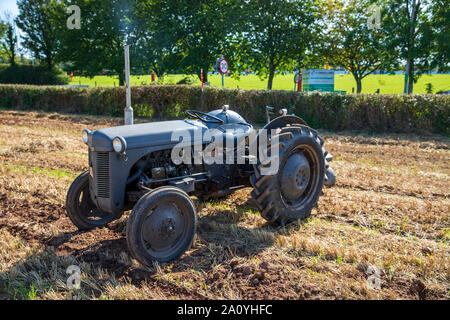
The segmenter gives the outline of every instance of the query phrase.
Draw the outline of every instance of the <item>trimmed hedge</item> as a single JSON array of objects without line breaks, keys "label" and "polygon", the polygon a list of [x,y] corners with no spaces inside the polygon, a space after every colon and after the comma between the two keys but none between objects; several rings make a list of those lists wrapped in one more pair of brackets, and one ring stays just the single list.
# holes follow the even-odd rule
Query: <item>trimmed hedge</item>
[{"label": "trimmed hedge", "polygon": [[[450,104],[450,97],[443,95],[383,95],[375,94],[345,95],[319,92],[299,93],[291,91],[276,91],[205,88],[205,109],[210,110],[216,109],[225,104],[229,104],[231,109],[238,112],[251,123],[265,123],[265,106],[269,105],[278,109],[287,108],[289,113],[294,113],[303,118],[311,127],[333,130],[366,130],[380,132],[433,132],[449,134]],[[0,107],[5,108],[94,114],[101,115],[122,116],[125,104],[125,88],[78,88],[0,85]],[[132,101],[136,116],[149,117],[155,120],[180,118],[184,116],[187,109],[201,109],[201,90],[200,86],[178,85],[151,85],[132,87]]]},{"label": "trimmed hedge", "polygon": [[4,65],[0,65],[0,83],[7,84],[20,84],[43,85],[63,85],[69,83],[69,78],[59,67],[54,67],[51,71],[47,70],[44,66],[36,65],[16,65],[12,66],[2,64]]}]

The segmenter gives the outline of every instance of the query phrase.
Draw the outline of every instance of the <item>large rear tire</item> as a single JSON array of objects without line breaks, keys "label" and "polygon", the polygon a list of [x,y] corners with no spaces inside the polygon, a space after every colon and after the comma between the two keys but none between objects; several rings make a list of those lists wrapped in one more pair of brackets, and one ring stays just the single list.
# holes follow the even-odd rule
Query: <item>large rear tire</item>
[{"label": "large rear tire", "polygon": [[71,185],[68,191],[66,199],[66,211],[67,215],[74,225],[78,227],[79,230],[88,230],[99,227],[103,227],[109,223],[121,217],[121,214],[112,214],[98,209],[91,198],[89,188],[89,171],[85,171],[76,178]]},{"label": "large rear tire", "polygon": [[179,188],[168,186],[163,186],[147,193],[137,202],[129,217],[127,225],[127,238],[128,246],[132,256],[145,265],[150,266],[153,261],[162,262],[168,262],[179,258],[183,253],[189,249],[193,241],[196,230],[197,220],[196,211],[193,203],[189,196]]},{"label": "large rear tire", "polygon": [[269,138],[268,149],[279,148],[279,157],[273,157],[271,161],[279,161],[278,172],[270,175],[262,175],[262,170],[271,163],[259,163],[254,166],[254,173],[251,177],[251,182],[254,188],[251,194],[263,218],[276,225],[284,225],[290,222],[308,217],[322,192],[325,173],[325,157],[322,146],[323,142],[315,130],[303,125],[292,125],[280,129],[277,133],[278,139],[278,145],[273,145],[274,137]]}]

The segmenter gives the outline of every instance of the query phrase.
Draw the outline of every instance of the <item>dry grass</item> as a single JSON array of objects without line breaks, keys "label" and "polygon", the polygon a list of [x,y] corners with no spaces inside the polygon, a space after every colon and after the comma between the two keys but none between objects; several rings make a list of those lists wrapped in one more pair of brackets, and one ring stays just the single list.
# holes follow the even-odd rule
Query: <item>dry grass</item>
[{"label": "dry grass", "polygon": [[[120,119],[98,118],[53,114],[0,111],[0,299],[309,299],[313,298],[332,299],[450,299],[450,278],[449,257],[450,227],[449,220],[450,160],[449,141],[445,137],[394,135],[375,136],[325,133],[327,147],[335,157],[333,164],[338,178],[337,187],[326,189],[310,219],[279,229],[267,227],[250,199],[250,189],[241,190],[220,201],[196,202],[199,218],[198,237],[193,248],[178,261],[145,268],[129,257],[124,236],[127,215],[105,228],[84,233],[77,231],[64,214],[65,195],[73,178],[87,167],[87,151],[79,136],[83,127],[94,128],[120,124]],[[74,263],[82,269],[81,289],[73,291],[66,288],[66,268]],[[375,289],[369,285],[370,265],[380,269],[381,289]]]}]

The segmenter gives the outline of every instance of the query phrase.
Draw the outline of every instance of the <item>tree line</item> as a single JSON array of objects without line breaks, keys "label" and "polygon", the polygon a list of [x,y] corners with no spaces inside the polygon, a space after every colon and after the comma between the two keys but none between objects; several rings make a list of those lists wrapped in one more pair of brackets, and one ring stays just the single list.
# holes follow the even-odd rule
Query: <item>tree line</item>
[{"label": "tree line", "polygon": [[[276,72],[290,72],[306,68],[321,68],[325,66],[344,69],[354,76],[358,94],[362,87],[362,79],[378,70],[389,71],[404,69],[408,76],[405,82],[405,93],[411,93],[415,82],[421,74],[434,70],[445,72],[449,70],[450,16],[447,0],[239,0],[17,0],[19,14],[14,20],[8,19],[0,23],[0,50],[10,64],[16,64],[18,45],[18,27],[21,31],[21,47],[29,52],[33,58],[49,69],[58,64],[65,70],[91,77],[103,73],[118,74],[121,86],[124,82],[123,44],[130,44],[132,72],[142,74],[153,72],[160,78],[169,73],[195,74],[200,77],[200,70],[213,71],[218,57],[223,56],[228,59],[231,76],[239,78],[246,69],[267,80],[267,88],[271,89]],[[67,9],[74,4],[80,9],[80,28],[68,28],[67,20],[74,14]],[[206,71],[203,80],[208,81]]]}]

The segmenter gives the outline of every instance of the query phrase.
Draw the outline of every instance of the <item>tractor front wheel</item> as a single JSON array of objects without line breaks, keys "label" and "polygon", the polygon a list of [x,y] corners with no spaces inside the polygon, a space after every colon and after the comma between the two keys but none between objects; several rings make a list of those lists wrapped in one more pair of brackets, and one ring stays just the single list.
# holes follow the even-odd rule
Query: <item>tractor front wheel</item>
[{"label": "tractor front wheel", "polygon": [[162,262],[167,262],[179,258],[183,253],[189,249],[193,241],[196,230],[197,219],[194,204],[187,194],[182,190],[175,187],[165,186],[153,190],[143,196],[135,205],[129,217],[127,225],[127,240],[130,251],[133,257],[143,264],[149,266],[153,261]]},{"label": "tractor front wheel", "polygon": [[71,185],[68,191],[66,199],[66,211],[67,215],[74,225],[78,227],[79,230],[89,230],[98,227],[102,227],[114,220],[120,218],[121,214],[112,214],[98,209],[91,198],[89,188],[89,171],[85,171],[76,178]]}]

